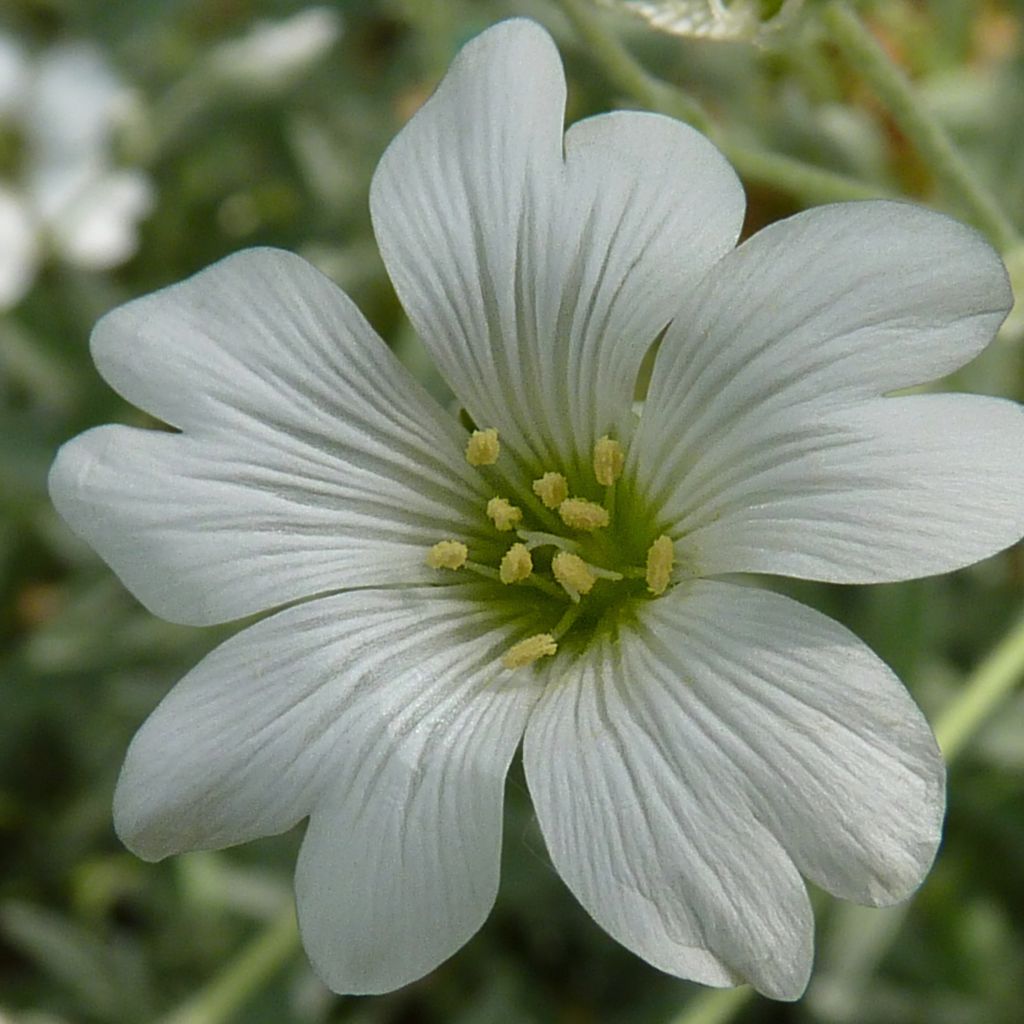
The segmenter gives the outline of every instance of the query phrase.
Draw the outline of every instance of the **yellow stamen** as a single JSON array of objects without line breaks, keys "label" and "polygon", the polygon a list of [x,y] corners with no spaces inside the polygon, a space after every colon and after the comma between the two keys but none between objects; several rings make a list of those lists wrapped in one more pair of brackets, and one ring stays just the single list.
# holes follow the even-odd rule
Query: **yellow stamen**
[{"label": "yellow stamen", "polygon": [[647,553],[646,566],[646,580],[649,591],[656,596],[664,593],[669,584],[674,563],[674,551],[671,539],[666,535],[661,535],[652,544]]},{"label": "yellow stamen", "polygon": [[502,583],[509,584],[521,581],[529,577],[533,569],[532,557],[525,544],[516,543],[506,552],[501,561],[499,571],[499,576]]},{"label": "yellow stamen", "polygon": [[620,443],[604,434],[595,444],[593,455],[593,468],[597,482],[604,486],[609,486],[615,483],[622,474],[625,458],[625,453]]},{"label": "yellow stamen", "polygon": [[492,465],[497,462],[500,452],[500,445],[497,428],[489,428],[484,430],[477,430],[472,433],[467,442],[465,456],[468,463],[473,466],[485,466]]},{"label": "yellow stamen", "polygon": [[557,644],[553,636],[548,633],[540,633],[531,636],[515,644],[504,653],[502,661],[506,668],[513,669],[529,665],[543,657],[555,655],[557,648]]},{"label": "yellow stamen", "polygon": [[509,531],[515,528],[522,520],[523,514],[521,509],[511,504],[506,498],[494,497],[487,503],[486,513],[499,531]]},{"label": "yellow stamen", "polygon": [[600,505],[585,499],[575,498],[568,498],[559,505],[559,513],[563,521],[571,528],[590,532],[609,525],[610,519],[608,511]]},{"label": "yellow stamen", "polygon": [[568,487],[566,479],[562,474],[555,472],[545,472],[541,478],[533,481],[532,486],[533,491],[541,500],[546,507],[552,509],[557,508],[568,496]]},{"label": "yellow stamen", "polygon": [[427,553],[426,562],[429,567],[436,569],[443,569],[457,570],[465,564],[468,558],[468,548],[464,543],[452,540],[444,540],[434,545]]},{"label": "yellow stamen", "polygon": [[590,592],[596,582],[597,578],[591,571],[586,562],[577,555],[562,551],[555,555],[552,561],[552,572],[557,581],[574,601],[579,601],[580,595],[584,595]]}]

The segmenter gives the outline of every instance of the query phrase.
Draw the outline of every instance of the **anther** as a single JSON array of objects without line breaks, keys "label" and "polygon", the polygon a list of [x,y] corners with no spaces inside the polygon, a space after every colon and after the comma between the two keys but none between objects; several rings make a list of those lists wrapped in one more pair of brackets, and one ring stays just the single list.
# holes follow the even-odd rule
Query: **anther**
[{"label": "anther", "polygon": [[465,564],[468,558],[468,548],[464,543],[452,540],[445,540],[437,543],[429,550],[426,556],[426,562],[429,567],[436,569],[443,569],[457,570]]},{"label": "anther", "polygon": [[622,473],[625,460],[625,453],[620,443],[604,434],[595,444],[593,454],[593,466],[595,477],[598,483],[604,486],[610,486],[618,480]]},{"label": "anther", "polygon": [[559,514],[568,527],[575,529],[590,532],[609,525],[610,519],[608,511],[600,505],[585,499],[577,498],[567,498],[558,507]]},{"label": "anther", "polygon": [[551,564],[553,574],[555,578],[574,602],[578,602],[581,595],[588,594],[597,581],[597,577],[593,574],[585,561],[578,555],[562,551],[555,555]]},{"label": "anther", "polygon": [[674,551],[671,539],[666,535],[661,535],[652,544],[647,553],[645,577],[649,591],[656,596],[663,594],[668,587],[674,562]]},{"label": "anther", "polygon": [[521,509],[511,504],[506,498],[494,497],[487,504],[486,513],[499,531],[509,531],[515,529],[522,520],[523,514]]},{"label": "anther", "polygon": [[568,496],[568,485],[564,476],[556,472],[545,472],[542,477],[533,481],[532,489],[546,507],[550,509],[556,509]]},{"label": "anther", "polygon": [[524,580],[529,577],[533,569],[532,557],[525,544],[516,543],[506,552],[501,561],[499,569],[499,577],[502,583],[510,584]]},{"label": "anther", "polygon": [[557,644],[553,636],[548,633],[540,633],[531,636],[515,644],[505,652],[502,658],[503,665],[507,668],[513,669],[529,665],[543,657],[555,655],[557,648]]},{"label": "anther", "polygon": [[468,463],[473,466],[485,466],[492,465],[497,462],[500,452],[500,445],[497,428],[489,428],[484,430],[475,430],[470,436],[466,445],[465,456]]}]

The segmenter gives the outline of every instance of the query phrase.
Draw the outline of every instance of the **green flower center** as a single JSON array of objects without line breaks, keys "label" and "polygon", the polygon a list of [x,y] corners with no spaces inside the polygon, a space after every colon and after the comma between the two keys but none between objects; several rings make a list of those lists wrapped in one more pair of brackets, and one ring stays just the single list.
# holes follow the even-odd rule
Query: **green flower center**
[{"label": "green flower center", "polygon": [[661,531],[626,470],[626,453],[618,441],[606,435],[595,442],[589,466],[577,470],[544,468],[533,474],[506,472],[501,464],[501,446],[496,428],[474,431],[467,442],[466,458],[497,492],[482,511],[488,520],[490,540],[470,546],[457,539],[442,539],[426,553],[427,564],[438,571],[471,571],[494,584],[496,600],[524,600],[547,627],[522,638],[505,652],[502,663],[512,670],[585,643],[598,630],[615,627],[638,601],[659,597],[671,586],[674,557],[672,539]]}]

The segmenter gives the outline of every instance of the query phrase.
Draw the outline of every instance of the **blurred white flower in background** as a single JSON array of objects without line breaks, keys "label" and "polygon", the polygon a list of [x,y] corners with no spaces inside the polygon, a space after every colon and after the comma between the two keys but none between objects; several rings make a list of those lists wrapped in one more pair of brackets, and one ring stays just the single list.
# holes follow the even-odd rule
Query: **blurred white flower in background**
[{"label": "blurred white flower in background", "polygon": [[152,208],[153,192],[148,176],[136,169],[118,168],[113,149],[115,130],[131,104],[131,91],[111,70],[100,51],[92,43],[78,42],[53,46],[33,60],[12,37],[0,35],[0,310],[14,306],[30,288],[38,268],[47,255],[84,269],[105,270],[127,261],[137,249],[137,224]]},{"label": "blurred white flower in background", "polygon": [[280,21],[260,20],[245,35],[217,46],[210,54],[210,68],[224,82],[244,88],[271,92],[288,87],[329,51],[341,34],[341,20],[337,12],[325,7],[310,7]]},{"label": "blurred white flower in background", "polygon": [[642,0],[601,0],[605,6],[620,9],[643,18],[654,28],[680,36],[719,40],[759,42],[788,23],[802,4],[803,0],[784,0],[780,3],[774,3],[769,0]]}]

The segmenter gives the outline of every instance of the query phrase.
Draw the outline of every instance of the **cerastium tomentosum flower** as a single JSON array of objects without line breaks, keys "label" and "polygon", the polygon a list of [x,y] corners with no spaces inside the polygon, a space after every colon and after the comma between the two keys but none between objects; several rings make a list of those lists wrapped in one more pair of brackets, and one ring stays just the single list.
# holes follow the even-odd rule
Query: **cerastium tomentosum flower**
[{"label": "cerastium tomentosum flower", "polygon": [[30,288],[43,259],[50,254],[71,265],[92,270],[108,270],[129,260],[137,246],[137,223],[148,214],[153,202],[153,188],[147,176],[138,169],[117,167],[114,144],[116,132],[133,105],[132,91],[114,75],[101,50],[87,42],[58,44],[31,59],[14,38],[0,31],[0,312],[17,305]]},{"label": "cerastium tomentosum flower", "polygon": [[[556,868],[600,926],[659,969],[716,986],[747,980],[772,997],[794,999],[804,990],[812,958],[812,918],[802,875],[840,897],[881,905],[908,896],[935,856],[944,808],[943,764],[928,725],[892,672],[843,627],[785,597],[722,577],[746,571],[849,583],[904,579],[961,567],[1016,541],[1024,529],[1024,418],[1012,402],[966,395],[883,396],[952,371],[985,347],[1011,302],[1001,261],[973,230],[908,204],[873,202],[816,208],[773,225],[736,248],[744,207],[740,183],[717,150],[695,131],[664,117],[627,111],[587,119],[562,132],[564,81],[555,46],[539,26],[519,19],[496,26],[465,47],[439,88],[383,155],[370,195],[375,233],[400,299],[474,427],[443,411],[399,365],[344,294],[298,257],[271,250],[248,251],[104,317],[92,338],[96,363],[110,384],[176,432],[102,426],[66,444],[51,475],[55,505],[153,612],[182,623],[217,623],[288,605],[217,648],[166,697],[133,741],[115,798],[116,827],[127,844],[146,859],[280,832],[310,817],[295,880],[302,939],[321,977],[340,992],[381,992],[423,975],[464,943],[486,917],[497,888],[504,776],[519,742],[540,826]],[[660,337],[643,405],[634,402],[641,361]]]}]

